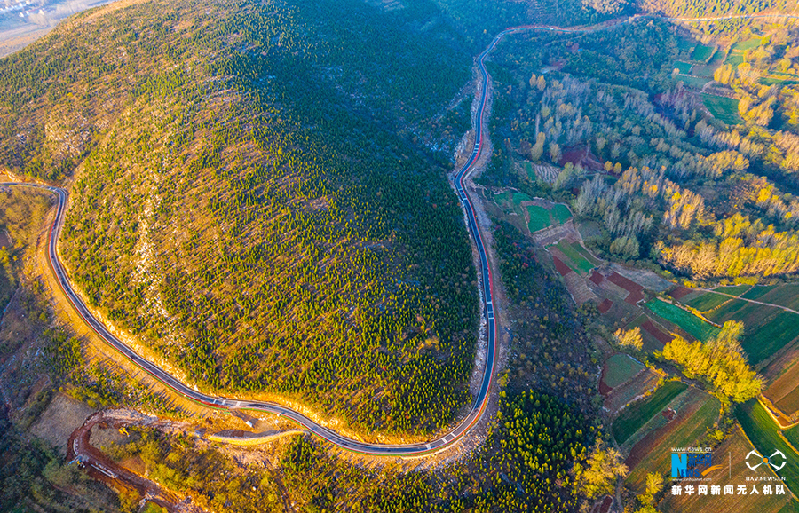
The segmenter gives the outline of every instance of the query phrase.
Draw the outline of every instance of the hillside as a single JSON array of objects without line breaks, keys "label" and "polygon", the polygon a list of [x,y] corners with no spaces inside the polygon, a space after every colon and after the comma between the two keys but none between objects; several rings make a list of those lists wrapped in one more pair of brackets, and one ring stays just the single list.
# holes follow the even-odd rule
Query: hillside
[{"label": "hillside", "polygon": [[[472,368],[477,312],[474,271],[460,209],[446,181],[442,158],[396,135],[393,129],[447,114],[446,106],[469,79],[467,54],[459,51],[458,37],[446,29],[425,30],[437,11],[425,3],[388,13],[359,1],[314,3],[166,2],[123,4],[82,13],[38,43],[3,61],[1,163],[13,172],[53,180],[75,180],[60,252],[91,306],[185,372],[188,379],[206,389],[288,396],[357,427],[394,432],[423,432],[445,426],[469,399],[466,381]],[[463,133],[469,122],[460,115],[449,115],[462,124],[451,133]]]}]

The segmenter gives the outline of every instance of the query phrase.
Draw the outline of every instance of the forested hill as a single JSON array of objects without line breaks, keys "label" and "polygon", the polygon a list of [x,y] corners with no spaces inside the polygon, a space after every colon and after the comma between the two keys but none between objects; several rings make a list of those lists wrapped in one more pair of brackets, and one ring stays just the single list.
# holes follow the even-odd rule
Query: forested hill
[{"label": "forested hill", "polygon": [[0,61],[1,166],[32,177],[58,181],[74,175],[69,212],[61,243],[62,256],[92,306],[183,370],[190,380],[206,389],[296,398],[357,428],[388,432],[431,431],[448,423],[469,400],[467,381],[472,366],[477,324],[475,273],[460,209],[445,179],[446,170],[410,133],[395,135],[398,126],[422,126],[425,119],[458,138],[469,125],[468,101],[450,112],[446,107],[469,80],[471,57],[431,3],[407,1],[405,10],[387,11],[356,0],[230,2],[158,1],[114,5],[78,15],[29,48]]}]

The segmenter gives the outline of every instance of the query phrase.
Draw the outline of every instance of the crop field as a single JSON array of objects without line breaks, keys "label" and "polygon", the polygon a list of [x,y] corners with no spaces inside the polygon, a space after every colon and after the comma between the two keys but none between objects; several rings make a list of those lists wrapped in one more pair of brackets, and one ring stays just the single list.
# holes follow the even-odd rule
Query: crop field
[{"label": "crop field", "polygon": [[602,380],[611,389],[615,388],[631,379],[639,373],[644,367],[643,365],[629,356],[623,353],[617,353],[609,358],[605,363]]},{"label": "crop field", "polygon": [[557,249],[571,261],[566,263],[575,271],[581,274],[587,274],[594,266],[583,254],[576,249],[577,243],[570,243],[563,241],[559,241],[554,247]]},{"label": "crop field", "polygon": [[708,110],[714,117],[727,124],[732,125],[740,124],[741,119],[738,113],[738,99],[733,99],[702,93],[702,99],[704,104]]},{"label": "crop field", "polygon": [[799,315],[783,311],[775,307],[760,305],[739,300],[733,299],[708,314],[708,318],[720,324],[728,320],[736,320],[744,323],[745,328],[742,345],[748,356],[750,364],[755,365],[768,358],[799,336]]},{"label": "crop field", "polygon": [[[659,505],[660,511],[699,512],[709,511],[714,512],[780,512],[792,502],[790,494],[780,495],[773,495],[753,494],[741,495],[733,494],[716,496],[711,498],[695,494],[689,495],[683,494],[678,496],[667,493],[664,499]],[[713,465],[720,465],[724,467],[708,474],[714,484],[724,485],[729,484],[735,485],[745,483],[747,477],[751,477],[752,473],[745,464],[746,455],[754,448],[737,426],[720,446],[713,451]]]},{"label": "crop field", "polygon": [[781,470],[775,472],[780,476],[785,478],[785,484],[795,493],[799,493],[799,466],[795,464],[799,456],[780,435],[779,429],[766,410],[755,398],[736,407],[735,413],[742,428],[760,454],[771,454],[776,450],[780,450],[787,456],[789,463]]},{"label": "crop field", "polygon": [[550,210],[550,214],[558,223],[562,224],[569,220],[572,216],[571,212],[566,205],[560,204],[555,204],[553,208]]},{"label": "crop field", "polygon": [[682,81],[685,85],[699,89],[700,89],[706,84],[711,81],[709,78],[691,75],[685,75],[681,74],[676,77],[677,81]]},{"label": "crop field", "polygon": [[790,444],[794,446],[795,448],[799,448],[799,425],[793,427],[782,432]]},{"label": "crop field", "polygon": [[674,66],[674,68],[678,69],[680,74],[683,75],[689,75],[691,74],[692,64],[680,61],[675,61]]},{"label": "crop field", "polygon": [[576,251],[595,266],[599,265],[601,262],[596,258],[587,250],[579,243],[573,243],[572,246],[574,249]]},{"label": "crop field", "polygon": [[748,291],[742,295],[742,297],[759,301],[761,297],[778,287],[773,285],[769,286],[765,286],[755,285]]},{"label": "crop field", "polygon": [[644,371],[635,376],[632,380],[613,389],[606,397],[604,402],[604,406],[610,414],[614,414],[621,409],[631,401],[647,392],[654,390],[657,387],[661,377],[651,369],[645,368]]},{"label": "crop field", "polygon": [[782,362],[775,362],[776,367],[780,367],[784,365],[781,372],[775,377],[773,375],[771,382],[762,394],[786,416],[792,416],[799,408],[799,374],[797,371],[799,363],[796,359],[796,354],[795,350],[781,357]]},{"label": "crop field", "polygon": [[666,477],[670,476],[671,462],[671,447],[693,446],[704,437],[708,429],[715,425],[718,419],[721,405],[717,399],[694,388],[685,393],[691,396],[686,398],[686,402],[679,407],[675,419],[662,427],[649,433],[632,448],[627,463],[631,470],[626,482],[630,487],[639,492],[643,491],[647,473],[654,472],[659,472]]},{"label": "crop field", "polygon": [[709,79],[713,78],[714,73],[717,66],[709,64],[705,65],[693,65],[692,71],[694,76],[703,77]]},{"label": "crop field", "polygon": [[791,283],[783,285],[762,287],[756,286],[742,296],[746,298],[756,300],[761,302],[781,305],[799,311],[799,283]]},{"label": "crop field", "polygon": [[679,37],[677,40],[677,46],[680,52],[685,52],[690,53],[693,49],[696,43],[690,39],[686,39]]},{"label": "crop field", "polygon": [[743,62],[743,51],[750,50],[758,46],[762,43],[762,38],[758,37],[754,37],[749,40],[733,44],[725,60],[725,64],[732,64],[735,68]]},{"label": "crop field", "polygon": [[617,443],[622,444],[655,415],[660,413],[671,401],[688,388],[686,384],[676,381],[667,381],[648,397],[638,401],[627,407],[612,424],[612,432]]},{"label": "crop field", "polygon": [[[531,233],[535,233],[537,231],[552,225],[563,224],[571,218],[571,213],[565,205],[560,204],[556,204],[550,209],[535,205],[529,205],[526,207],[530,220],[528,226]],[[514,205],[516,203],[514,198]]]},{"label": "crop field", "polygon": [[523,193],[513,193],[512,198],[512,199],[514,206],[519,206],[519,204],[523,201],[532,201],[532,197],[531,199],[527,194]]},{"label": "crop field", "polygon": [[742,346],[747,353],[750,364],[754,365],[771,356],[799,336],[799,315],[788,312],[781,311],[774,316],[764,316],[762,324],[753,326],[745,329]]},{"label": "crop field", "polygon": [[530,205],[526,207],[529,215],[530,220],[528,226],[530,232],[534,233],[550,225],[550,214],[548,210],[542,207],[534,205]]},{"label": "crop field", "polygon": [[706,62],[712,56],[713,56],[716,50],[714,46],[707,46],[703,44],[697,44],[693,50],[691,56],[692,60]]},{"label": "crop field", "polygon": [[704,313],[730,300],[729,297],[707,292],[706,294],[698,296],[685,303],[686,304]]},{"label": "crop field", "polygon": [[714,289],[714,291],[730,295],[738,296],[746,292],[752,288],[752,285],[741,284],[743,285],[728,286],[718,287]]},{"label": "crop field", "polygon": [[649,309],[657,315],[679,327],[696,339],[704,342],[717,335],[720,330],[711,324],[688,312],[672,304],[656,299],[655,299],[645,304]]}]

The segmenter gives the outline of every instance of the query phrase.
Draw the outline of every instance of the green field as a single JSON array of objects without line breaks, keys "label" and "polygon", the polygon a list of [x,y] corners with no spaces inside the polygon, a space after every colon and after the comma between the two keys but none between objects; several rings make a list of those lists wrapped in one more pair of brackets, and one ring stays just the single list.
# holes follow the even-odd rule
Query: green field
[{"label": "green field", "polygon": [[565,205],[559,204],[555,204],[551,210],[535,205],[526,206],[530,219],[528,226],[531,233],[535,232],[550,225],[562,224],[572,217],[570,211]]},{"label": "green field", "polygon": [[795,310],[799,310],[799,283],[791,283],[782,285],[767,287],[755,287],[750,291],[746,293],[743,297],[766,303],[770,303],[784,306]]},{"label": "green field", "polygon": [[648,397],[634,403],[627,407],[612,424],[612,432],[617,443],[622,444],[628,439],[654,416],[662,411],[671,401],[688,388],[686,384],[676,381],[668,381]]},{"label": "green field", "polygon": [[679,81],[682,81],[685,85],[699,89],[700,89],[706,84],[711,81],[709,80],[711,79],[702,77],[690,75],[684,75],[680,74],[675,78]]},{"label": "green field", "polygon": [[788,429],[781,432],[786,438],[794,447],[799,448],[799,425],[798,425]]},{"label": "green field", "polygon": [[[775,307],[756,304],[736,299],[733,299],[706,315],[713,321],[720,324],[728,320],[736,320],[744,323],[745,329],[741,345],[746,353],[750,364],[755,365],[768,358],[799,336],[799,315],[783,311]],[[776,289],[771,289],[762,294],[770,293],[779,298],[787,297],[788,291]],[[753,291],[746,292],[745,297],[751,294],[756,295],[762,291]]]},{"label": "green field", "polygon": [[740,123],[741,119],[738,113],[738,99],[731,99],[703,93],[702,95],[703,103],[714,117],[727,124],[734,125]]},{"label": "green field", "polygon": [[751,288],[751,285],[741,284],[743,285],[730,286],[718,287],[714,289],[715,291],[726,294],[731,295],[740,295],[747,291]]},{"label": "green field", "polygon": [[694,400],[703,400],[698,410],[691,415],[690,419],[684,420],[670,429],[663,438],[658,440],[658,445],[654,447],[647,447],[647,455],[632,469],[625,482],[638,492],[643,492],[646,476],[649,472],[659,472],[664,476],[670,476],[670,452],[672,447],[682,447],[694,445],[704,437],[708,429],[712,428],[718,419],[721,404],[718,400],[706,394],[702,394]]},{"label": "green field", "polygon": [[743,62],[743,52],[746,50],[750,50],[760,45],[763,39],[760,37],[754,37],[746,41],[733,44],[725,60],[725,64],[731,64],[735,67],[739,65]]},{"label": "green field", "polygon": [[691,55],[691,58],[696,61],[700,61],[705,62],[712,56],[713,56],[716,50],[715,47],[703,45],[704,44],[697,44],[694,49]]},{"label": "green field", "polygon": [[532,201],[532,197],[531,199],[527,194],[523,193],[513,193],[512,198],[512,200],[514,204],[514,206],[519,206],[519,204],[523,201]]},{"label": "green field", "polygon": [[719,329],[698,317],[672,304],[657,299],[655,299],[645,304],[654,313],[680,327],[690,335],[696,339],[704,342],[715,336],[719,333]]},{"label": "green field", "polygon": [[579,253],[595,266],[599,265],[600,261],[590,254],[590,252],[586,249],[579,243],[575,243],[571,246]]},{"label": "green field", "polygon": [[675,61],[674,64],[674,68],[678,69],[680,74],[685,75],[690,75],[691,73],[692,64],[680,61]]},{"label": "green field", "polygon": [[776,286],[758,286],[753,287],[747,292],[742,295],[742,297],[750,299],[758,300],[766,294],[772,290],[776,289]]},{"label": "green field", "polygon": [[530,220],[528,224],[528,227],[531,233],[533,233],[549,226],[550,224],[550,211],[540,206],[532,205],[528,205],[527,208]]},{"label": "green field", "polygon": [[555,204],[550,213],[553,218],[557,220],[558,223],[562,224],[569,220],[572,216],[570,211],[566,205],[560,204]]},{"label": "green field", "polygon": [[694,41],[687,39],[677,37],[677,46],[680,52],[691,52],[695,45]]},{"label": "green field", "polygon": [[707,293],[696,297],[687,302],[688,305],[702,312],[706,312],[722,304],[730,299],[729,297],[712,293]]},{"label": "green field", "polygon": [[745,403],[737,406],[735,412],[736,416],[747,436],[760,454],[771,454],[776,450],[781,450],[787,457],[789,462],[781,471],[775,471],[778,475],[785,478],[785,484],[795,493],[799,493],[799,465],[795,462],[799,461],[799,456],[781,436],[776,424],[765,409],[755,398]]},{"label": "green field", "polygon": [[559,250],[570,260],[573,265],[569,265],[573,270],[579,273],[584,274],[588,273],[595,266],[575,248],[580,244],[574,243],[569,243],[562,241],[560,241],[554,246]]},{"label": "green field", "polygon": [[629,356],[623,353],[617,353],[612,356],[605,362],[605,366],[603,374],[603,382],[611,388],[614,388],[628,381],[644,368],[643,365]]},{"label": "green field", "polygon": [[775,316],[763,315],[763,324],[746,328],[741,346],[746,351],[750,365],[755,365],[768,358],[780,350],[787,344],[794,340],[799,334],[799,315],[788,312],[781,311]]},{"label": "green field", "polygon": [[710,58],[709,64],[716,65],[721,64],[725,57],[725,53],[722,49],[718,49],[714,54],[711,59]]}]

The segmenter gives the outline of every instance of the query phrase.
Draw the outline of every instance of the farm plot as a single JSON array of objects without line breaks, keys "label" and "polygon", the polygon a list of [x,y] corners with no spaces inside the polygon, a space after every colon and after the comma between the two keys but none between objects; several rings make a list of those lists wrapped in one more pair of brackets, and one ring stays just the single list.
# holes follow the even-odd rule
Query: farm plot
[{"label": "farm plot", "polygon": [[660,376],[650,369],[645,368],[644,371],[635,376],[632,380],[613,389],[607,396],[604,402],[604,407],[610,414],[614,414],[630,402],[652,390],[657,386],[660,380]]},{"label": "farm plot", "polygon": [[579,243],[570,243],[562,240],[550,248],[555,248],[567,258],[567,265],[575,271],[581,274],[586,274],[594,268],[594,266],[581,252],[576,249],[579,245]]},{"label": "farm plot", "polygon": [[743,55],[744,51],[753,49],[761,44],[763,40],[762,37],[753,37],[746,41],[740,42],[733,44],[725,60],[725,64],[730,64],[736,67],[743,62]]},{"label": "farm plot", "polygon": [[696,61],[707,62],[710,57],[713,56],[716,50],[714,46],[707,46],[703,44],[697,44],[693,50],[691,55],[691,59]]},{"label": "farm plot", "polygon": [[528,205],[527,210],[530,219],[528,226],[530,232],[534,233],[550,225],[550,214],[548,210],[536,205]]},{"label": "farm plot", "polygon": [[[796,348],[786,354],[781,355],[780,360],[771,365],[779,368],[785,365],[781,372],[770,384],[763,394],[785,417],[790,418],[799,411],[799,372],[797,372],[797,366],[799,363],[796,359]],[[788,362],[786,366],[784,362]]]},{"label": "farm plot", "polygon": [[697,89],[701,89],[704,85],[711,81],[711,79],[699,76],[678,74],[676,78],[678,81],[682,81],[686,85]]},{"label": "farm plot", "polygon": [[799,283],[792,283],[783,285],[768,287],[755,287],[742,297],[759,301],[765,303],[770,303],[780,305],[799,311]]},{"label": "farm plot", "polygon": [[681,61],[674,61],[674,68],[679,70],[679,74],[684,75],[690,75],[692,67],[692,64]]},{"label": "farm plot", "polygon": [[643,492],[647,473],[658,472],[665,476],[669,476],[671,467],[671,447],[693,446],[704,437],[708,429],[712,428],[718,420],[721,404],[717,399],[697,389],[691,388],[685,393],[684,400],[677,409],[674,419],[663,426],[650,432],[634,445],[626,461],[631,470],[626,482],[631,488],[639,492]]},{"label": "farm plot", "polygon": [[[696,494],[673,495],[668,492],[659,506],[660,511],[697,512],[704,511],[731,512],[777,512],[792,502],[790,494],[780,495],[770,495],[756,494],[739,495],[731,494],[718,496],[710,498]],[[720,446],[715,449],[713,455],[713,464],[724,466],[707,475],[712,479],[712,484],[724,485],[731,484],[735,485],[745,483],[747,478],[753,475],[745,463],[746,457],[754,448],[737,426]]]},{"label": "farm plot", "polygon": [[605,363],[602,376],[601,384],[604,384],[607,389],[611,390],[629,381],[645,368],[642,364],[624,353],[617,353],[609,358]]},{"label": "farm plot", "polygon": [[799,448],[799,425],[793,427],[782,432],[790,444],[794,446],[795,448]]},{"label": "farm plot", "polygon": [[720,330],[711,324],[688,312],[672,304],[664,302],[659,299],[655,299],[645,304],[653,313],[677,326],[696,339],[704,342],[717,335]]},{"label": "farm plot", "polygon": [[742,321],[745,327],[742,345],[747,354],[750,364],[755,365],[770,357],[799,336],[799,315],[783,311],[775,307],[760,305],[739,300],[733,299],[707,315],[710,319],[720,324],[728,320]]},{"label": "farm plot", "polygon": [[713,290],[721,293],[730,295],[739,296],[752,288],[752,285],[737,285],[735,286],[728,286],[718,287]]},{"label": "farm plot", "polygon": [[709,293],[705,293],[705,294],[697,296],[690,300],[684,303],[701,312],[707,312],[730,300],[730,298],[719,294]]},{"label": "farm plot", "polygon": [[738,106],[739,100],[717,96],[705,93],[702,93],[702,100],[705,106],[712,115],[719,120],[729,125],[736,125],[740,123],[741,119],[738,113]]},{"label": "farm plot", "polygon": [[667,381],[651,395],[628,406],[612,424],[612,432],[617,443],[622,444],[655,415],[660,413],[671,401],[687,389],[689,385],[676,381]]},{"label": "farm plot", "polygon": [[[795,462],[799,459],[799,455],[780,435],[779,429],[766,410],[755,398],[736,407],[735,414],[741,426],[749,439],[758,451],[762,454],[773,454],[775,450],[781,450],[792,464],[787,464],[783,469],[774,472],[781,477],[785,477],[785,483],[795,494],[799,492],[799,467]],[[769,470],[761,469],[763,476]]]},{"label": "farm plot", "polygon": [[550,209],[540,205],[529,205],[526,207],[530,221],[528,227],[532,234],[546,227],[558,225],[566,223],[572,217],[570,211],[565,205],[559,204],[554,204]]},{"label": "farm plot", "polygon": [[644,299],[643,291],[643,287],[637,283],[623,276],[617,272],[614,272],[606,278],[610,281],[610,282],[628,291],[628,295],[625,299],[625,302],[632,304],[637,304],[640,300]]}]

